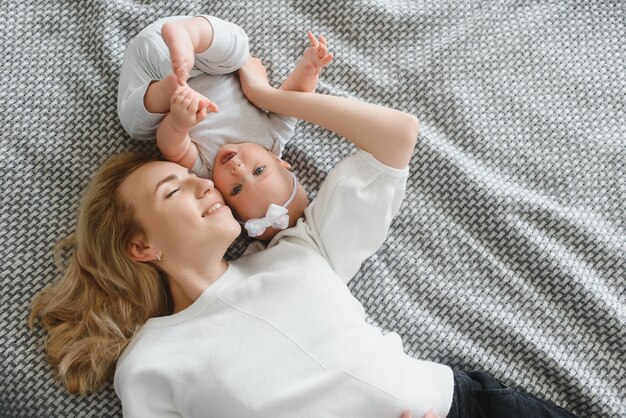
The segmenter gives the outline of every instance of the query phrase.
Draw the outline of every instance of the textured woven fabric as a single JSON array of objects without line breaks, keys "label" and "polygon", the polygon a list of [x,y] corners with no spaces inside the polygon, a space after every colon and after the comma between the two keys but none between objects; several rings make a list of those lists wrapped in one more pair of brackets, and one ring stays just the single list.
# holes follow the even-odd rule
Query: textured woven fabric
[{"label": "textured woven fabric", "polygon": [[[88,397],[70,396],[55,382],[40,346],[44,333],[27,331],[28,306],[34,294],[57,276],[51,251],[55,242],[73,229],[79,197],[92,173],[107,156],[128,149],[154,150],[154,144],[138,144],[125,135],[116,116],[116,84],[126,42],[144,26],[165,15],[208,13],[239,23],[250,35],[251,49],[267,66],[271,81],[277,85],[294,65],[307,42],[306,29],[325,35],[336,58],[320,79],[319,91],[387,105],[416,114],[423,123],[411,170],[406,200],[384,247],[364,265],[350,286],[374,324],[401,334],[411,355],[465,369],[483,369],[510,385],[552,400],[582,416],[626,416],[626,222],[626,96],[626,7],[622,1],[496,1],[492,2],[375,0],[251,1],[38,1],[4,0],[1,7],[0,44],[3,56],[0,73],[0,173],[2,177],[0,231],[0,417],[44,417],[121,416],[121,406],[111,386]],[[353,149],[337,136],[301,121],[285,154],[312,197],[329,169]],[[232,258],[242,252],[247,241],[240,240],[229,253]]]}]

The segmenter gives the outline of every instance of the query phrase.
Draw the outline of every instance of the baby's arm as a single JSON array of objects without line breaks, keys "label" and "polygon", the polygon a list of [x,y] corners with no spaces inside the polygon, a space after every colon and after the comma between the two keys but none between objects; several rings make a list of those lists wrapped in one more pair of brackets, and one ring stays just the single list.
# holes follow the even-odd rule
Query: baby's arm
[{"label": "baby's arm", "polygon": [[333,54],[328,52],[327,42],[324,36],[320,36],[318,41],[310,31],[306,33],[311,43],[310,47],[306,48],[300,61],[279,89],[306,92],[315,92],[320,71],[331,62],[333,58]]},{"label": "baby's arm", "polygon": [[[310,31],[307,34],[311,43],[310,47],[306,48],[300,61],[279,89],[306,92],[315,92],[320,71],[331,62],[333,55],[328,53],[326,39],[321,35],[317,41]],[[276,136],[277,142],[282,150],[293,134],[297,119],[287,116],[271,112],[268,112],[268,116]]]},{"label": "baby's arm", "polygon": [[258,59],[252,57],[239,71],[242,87],[246,97],[259,107],[266,110],[302,119],[326,128],[342,136],[360,148],[371,154],[380,162],[388,166],[399,169],[406,168],[412,156],[419,130],[418,120],[412,115],[394,109],[350,99],[326,95],[284,91],[270,87],[267,78],[266,70]]},{"label": "baby's arm", "polygon": [[196,146],[188,135],[189,129],[204,119],[208,112],[218,112],[217,105],[195,91],[186,84],[177,88],[172,95],[170,101],[170,113],[164,117],[157,129],[157,144],[160,151],[167,160],[177,163],[187,168],[192,168],[198,157],[198,150]]}]

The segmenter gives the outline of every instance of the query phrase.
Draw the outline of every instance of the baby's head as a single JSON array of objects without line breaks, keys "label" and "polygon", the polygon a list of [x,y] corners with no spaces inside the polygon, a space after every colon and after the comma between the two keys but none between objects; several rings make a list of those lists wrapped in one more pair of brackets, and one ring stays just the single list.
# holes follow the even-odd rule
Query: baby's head
[{"label": "baby's head", "polygon": [[[252,219],[262,218],[267,214],[270,204],[287,207],[289,217],[288,227],[294,226],[298,218],[302,216],[308,202],[307,194],[290,170],[291,166],[258,144],[252,143],[242,143],[238,144],[228,144],[221,147],[216,156],[213,167],[213,182],[223,196],[225,201],[240,221],[245,222]],[[268,240],[281,230],[269,226],[261,235],[255,236],[256,239]],[[256,222],[256,226],[262,225],[264,221]]]}]

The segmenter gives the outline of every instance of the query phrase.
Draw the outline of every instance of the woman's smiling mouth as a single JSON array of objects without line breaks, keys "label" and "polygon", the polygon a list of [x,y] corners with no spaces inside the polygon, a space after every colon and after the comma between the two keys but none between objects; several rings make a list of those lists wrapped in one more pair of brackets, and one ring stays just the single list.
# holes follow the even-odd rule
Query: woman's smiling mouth
[{"label": "woman's smiling mouth", "polygon": [[202,217],[210,216],[211,215],[223,207],[225,206],[221,203],[217,202],[218,203],[213,204],[209,209],[202,214]]}]

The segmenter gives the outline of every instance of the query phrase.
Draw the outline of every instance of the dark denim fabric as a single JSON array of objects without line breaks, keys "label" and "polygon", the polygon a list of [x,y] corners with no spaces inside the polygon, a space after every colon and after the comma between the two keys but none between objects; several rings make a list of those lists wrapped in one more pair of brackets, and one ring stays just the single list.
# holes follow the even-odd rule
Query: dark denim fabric
[{"label": "dark denim fabric", "polygon": [[500,418],[506,418],[577,417],[575,415],[549,401],[541,400],[530,394],[517,391],[504,385],[488,374],[480,371],[465,372],[454,370],[454,386],[453,403],[447,418],[485,418],[489,417]]}]

